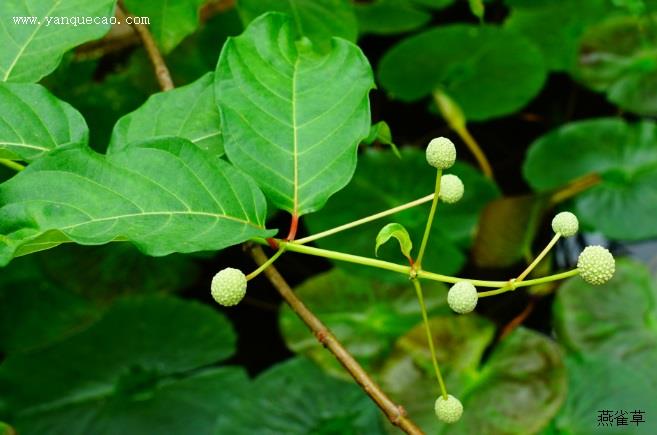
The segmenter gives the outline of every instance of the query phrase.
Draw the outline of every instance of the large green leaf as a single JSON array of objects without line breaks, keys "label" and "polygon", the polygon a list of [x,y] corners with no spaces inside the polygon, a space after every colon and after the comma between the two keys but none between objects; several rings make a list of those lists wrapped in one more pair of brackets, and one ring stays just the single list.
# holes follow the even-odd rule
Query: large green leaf
[{"label": "large green leaf", "polygon": [[301,39],[290,17],[277,13],[270,13],[253,21],[242,36],[229,39],[223,49],[217,66],[215,95],[221,112],[226,152],[231,162],[252,176],[276,206],[295,214],[300,215],[320,209],[329,197],[348,183],[355,169],[357,144],[369,134],[370,120],[368,93],[373,85],[372,73],[366,58],[358,47],[342,39],[334,39],[331,51],[322,55],[316,53],[307,39]]},{"label": "large green leaf", "polygon": [[550,0],[546,1],[534,0],[505,0],[511,8],[511,12],[505,22],[505,27],[518,32],[536,44],[542,50],[547,65],[551,70],[562,71],[572,70],[576,64],[580,38],[587,26],[593,23],[606,13],[608,0],[561,0],[557,2]]},{"label": "large green leaf", "polygon": [[[633,261],[622,259],[617,262],[616,274],[612,280],[601,286],[592,286],[576,278],[571,278],[560,287],[554,307],[554,318],[558,338],[568,350],[569,393],[567,401],[556,420],[556,427],[561,431],[586,435],[595,433],[598,415],[601,410],[611,410],[613,416],[624,410],[629,423],[632,418],[631,411],[640,410],[648,412],[657,406],[657,376],[654,369],[657,364],[657,287],[647,268],[643,265]],[[632,428],[632,433],[643,434],[653,434],[656,426],[654,420],[646,415],[646,423],[617,427],[615,418],[611,423],[621,433],[626,433],[622,429]]]},{"label": "large green leaf", "polygon": [[329,434],[352,435],[365,434],[372,435],[383,434],[382,424],[379,420],[380,411],[361,389],[352,382],[347,382],[329,377],[307,360],[300,358],[295,358],[275,366],[259,376],[245,394],[233,398],[219,418],[215,434],[247,435],[260,434],[266,435],[283,434]]},{"label": "large green leaf", "polygon": [[431,14],[415,6],[411,0],[374,0],[374,1],[365,3],[357,3],[354,5],[356,14],[358,21],[360,33],[387,34],[392,34],[410,31],[422,26],[431,20]]},{"label": "large green leaf", "polygon": [[[337,268],[308,280],[294,290],[304,302],[328,327],[348,350],[367,369],[374,369],[388,355],[395,340],[422,320],[418,301],[410,283],[394,284],[356,277]],[[330,353],[326,351],[308,331],[306,327],[286,304],[281,310],[279,321],[284,338],[289,348],[295,352],[308,356],[326,370],[337,376],[348,376]],[[446,288],[441,284],[429,281],[425,286],[425,303],[430,314],[447,313],[449,310],[446,304]]]},{"label": "large green leaf", "polygon": [[156,94],[150,97],[146,103],[135,111],[122,117],[115,126],[110,144],[110,151],[120,150],[132,142],[137,142],[163,136],[173,136],[185,138],[196,144],[200,148],[209,152],[214,155],[223,155],[223,144],[220,125],[221,121],[214,99],[213,74],[208,73],[192,84],[166,92]]},{"label": "large green leaf", "polygon": [[[648,370],[625,364],[599,354],[574,357],[569,356],[566,360],[569,381],[567,399],[555,420],[554,425],[558,434],[597,435],[601,433],[617,435],[633,434],[640,435],[653,435],[657,427],[654,417],[654,411],[657,407],[657,377],[655,376],[654,365]],[[608,411],[611,418],[608,426],[604,423],[597,423],[603,411]],[[635,411],[643,411],[643,423],[632,423]],[[619,425],[625,416],[627,426]]]},{"label": "large green leaf", "polygon": [[642,115],[657,116],[657,49],[653,37],[646,37],[646,29],[653,25],[657,17],[657,13],[643,17],[619,17],[611,18],[589,29],[582,38],[577,68],[574,74],[584,84],[598,91],[605,91],[609,100],[625,110]]},{"label": "large green leaf", "polygon": [[245,26],[262,14],[273,11],[288,14],[293,20],[297,33],[310,39],[319,47],[328,48],[332,37],[340,37],[353,42],[357,36],[357,22],[353,6],[350,0],[287,0],[283,1],[275,0],[239,0],[237,4],[238,11]]},{"label": "large green leaf", "polygon": [[[0,47],[0,81],[23,82],[36,82],[54,70],[61,60],[63,54],[72,48],[85,42],[102,37],[110,28],[109,18],[113,16],[115,0],[82,1],[76,0],[3,0],[0,4]],[[98,23],[90,24],[75,24],[84,17],[90,17]],[[34,19],[34,23],[20,23],[21,17],[30,20]],[[63,20],[77,20],[72,23]]]},{"label": "large green leaf", "polygon": [[102,244],[118,239],[131,241],[147,254],[157,256],[171,253],[220,249],[246,240],[254,236],[268,236],[272,233],[262,228],[267,208],[263,195],[249,178],[219,159],[212,157],[185,139],[166,138],[136,144],[104,157],[87,148],[59,148],[31,165],[24,171],[0,186],[0,264],[6,264],[13,256],[48,248],[67,240],[83,244]]},{"label": "large green leaf", "polygon": [[184,37],[194,32],[198,26],[199,20],[199,8],[203,4],[204,0],[125,0],[126,7],[130,13],[139,17],[147,17],[151,33],[158,44],[164,52],[169,52],[182,41]]},{"label": "large green leaf", "polygon": [[509,114],[523,107],[540,91],[547,76],[542,55],[534,45],[520,35],[502,28],[486,25],[480,26],[457,24],[434,28],[401,41],[386,53],[379,64],[378,73],[381,85],[392,97],[407,101],[414,101],[431,95],[433,91],[439,90],[450,96],[463,110],[468,120],[483,120]]},{"label": "large green leaf", "polygon": [[[459,398],[464,406],[464,413],[458,424],[446,425],[439,422],[434,414],[434,403],[439,394],[438,389],[427,387],[435,383],[426,343],[421,354],[423,371],[418,373],[417,366],[399,366],[388,375],[387,384],[398,384],[393,394],[407,409],[411,418],[418,422],[427,433],[454,434],[524,434],[535,433],[545,426],[557,412],[566,395],[566,376],[559,347],[553,342],[539,333],[520,327],[497,345],[486,362],[480,365],[478,370],[463,369],[449,373],[446,380],[449,392]],[[470,340],[461,336],[461,331],[454,327],[451,332],[452,337],[439,335],[437,352],[442,342],[451,343]],[[449,356],[446,357],[445,367],[449,366]],[[481,356],[480,351],[471,355]]]},{"label": "large green leaf", "polygon": [[[25,257],[14,262],[0,273],[0,353],[9,354],[43,346],[57,340],[75,333],[98,318],[100,311],[81,296],[75,294],[44,276],[33,257]],[[68,269],[69,274],[76,269]]]},{"label": "large green leaf", "polygon": [[32,84],[0,83],[0,158],[28,161],[33,161],[55,147],[71,144],[88,144],[88,129],[84,119],[75,109],[68,104],[56,98],[40,85]]},{"label": "large green leaf", "polygon": [[221,369],[199,372],[194,370],[230,356],[234,352],[235,336],[228,321],[210,308],[194,303],[165,298],[137,298],[120,301],[97,323],[80,333],[53,345],[27,353],[10,356],[0,368],[0,391],[16,429],[25,434],[154,433],[211,433],[217,416],[231,397],[231,389],[244,388],[245,376],[241,370]]},{"label": "large green leaf", "polygon": [[645,266],[626,260],[619,260],[614,278],[603,286],[593,286],[576,277],[566,282],[559,290],[554,308],[556,325],[559,339],[571,352],[588,354],[593,353],[616,359],[626,364],[643,365],[652,369],[657,363],[657,303],[657,288]]},{"label": "large green leaf", "polygon": [[[361,155],[357,172],[348,187],[334,196],[321,212],[309,215],[306,220],[309,230],[313,233],[328,229],[419,198],[433,192],[435,185],[435,170],[427,165],[424,153],[414,148],[402,149],[401,161],[392,151],[368,150]],[[452,205],[440,203],[423,264],[427,270],[449,273],[457,272],[465,261],[464,250],[471,245],[480,212],[486,203],[500,195],[495,185],[470,166],[458,162],[450,171],[462,179],[465,185],[464,197],[457,203]],[[428,214],[428,205],[423,205],[317,241],[320,247],[372,257],[374,241],[381,227],[390,222],[398,222],[408,230],[412,240],[421,240]],[[408,277],[344,263],[335,263],[351,272],[406,282]],[[381,246],[378,257],[395,262],[400,260],[398,248],[391,246]],[[385,176],[381,174],[394,174],[394,176]]]},{"label": "large green leaf", "polygon": [[657,232],[653,217],[657,214],[657,137],[656,123],[645,121],[631,124],[619,119],[606,118],[570,123],[551,132],[535,141],[530,147],[523,168],[524,176],[535,190],[543,191],[555,188],[575,179],[593,173],[601,174],[602,182],[578,195],[575,200],[575,212],[583,224],[602,232],[607,237],[619,239],[641,239],[656,236]]}]

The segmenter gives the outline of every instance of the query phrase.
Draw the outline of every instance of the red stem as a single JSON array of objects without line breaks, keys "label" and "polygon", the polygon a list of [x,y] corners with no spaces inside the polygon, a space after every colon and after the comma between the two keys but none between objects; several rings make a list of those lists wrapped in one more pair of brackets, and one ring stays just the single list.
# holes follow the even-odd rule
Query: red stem
[{"label": "red stem", "polygon": [[291,217],[290,229],[288,234],[286,238],[286,241],[292,241],[295,239],[298,227],[299,217],[297,214],[292,214]]}]

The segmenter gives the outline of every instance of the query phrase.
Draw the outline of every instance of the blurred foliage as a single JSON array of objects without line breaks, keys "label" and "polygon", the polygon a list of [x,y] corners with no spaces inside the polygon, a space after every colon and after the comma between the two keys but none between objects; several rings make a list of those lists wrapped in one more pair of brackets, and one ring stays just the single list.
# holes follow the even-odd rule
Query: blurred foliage
[{"label": "blurred foliage", "polygon": [[[437,93],[456,103],[497,171],[492,181],[468,164],[470,153],[457,142],[460,161],[449,171],[463,178],[466,196],[456,205],[439,204],[424,266],[436,272],[508,275],[532,257],[549,228],[552,195],[586,176],[599,175],[599,183],[562,197],[557,207],[576,212],[587,240],[594,232],[619,252],[631,252],[626,242],[649,242],[657,236],[657,131],[657,0],[287,0],[208,0],[124,0],[131,14],[148,17],[155,42],[162,51],[177,89],[160,94],[146,51],[127,35],[106,34],[111,26],[37,26],[6,24],[12,15],[112,17],[115,1],[3,0],[0,5],[0,158],[25,162],[35,167],[19,177],[0,164],[0,248],[56,215],[54,207],[37,208],[36,200],[12,201],[9,191],[50,202],[67,189],[64,174],[107,185],[118,164],[86,149],[123,156],[122,164],[160,176],[159,183],[174,191],[183,184],[174,171],[191,163],[213,165],[182,198],[193,206],[206,205],[206,183],[230,168],[235,179],[224,186],[269,192],[268,202],[281,205],[272,191],[278,178],[293,178],[281,169],[262,178],[262,168],[274,162],[275,153],[251,150],[259,136],[291,153],[288,123],[294,123],[297,109],[307,118],[299,143],[321,145],[301,167],[315,197],[302,222],[311,234],[414,200],[432,192],[435,172],[427,166],[421,149],[430,137],[455,135],[433,115]],[[194,286],[215,268],[182,253],[149,258],[127,243],[83,247],[69,243],[16,260],[0,270],[0,434],[380,434],[397,432],[286,305],[277,315],[284,343],[297,355],[256,375],[238,346],[245,328],[261,328],[260,323],[236,322],[237,332],[226,316],[196,300]],[[446,286],[427,282],[425,292],[434,342],[450,390],[466,405],[461,423],[447,427],[436,421],[433,405],[438,393],[417,302],[407,277],[342,263],[299,284],[294,291],[385,389],[427,433],[500,435],[541,434],[656,433],[657,385],[657,283],[644,264],[619,259],[614,280],[592,288],[577,277],[533,291],[537,312],[525,325],[511,330],[507,323],[517,307],[510,296],[495,305],[482,302],[481,314],[454,316],[445,304]],[[373,257],[376,235],[386,223],[399,222],[418,246],[428,210],[427,204],[316,242],[319,247]],[[351,66],[337,62],[348,51],[371,83],[371,72],[360,50],[345,41],[357,42],[376,73],[378,90],[371,94],[372,119],[361,94],[357,127],[334,129],[358,115],[338,110],[356,84]],[[646,410],[646,422],[626,428],[597,428],[598,412]],[[296,58],[318,69],[302,83],[307,94],[289,95],[290,105],[277,92],[297,82],[289,72]],[[229,58],[215,74],[223,44],[255,20],[261,32],[232,42],[249,61]],[[148,166],[143,154],[121,154],[153,139],[177,156]],[[234,108],[245,119],[227,157],[223,155],[227,112]],[[330,155],[344,145],[345,130],[351,141],[346,148],[352,163],[361,139],[356,170],[344,163],[332,168]],[[204,236],[192,220],[183,220],[174,235],[190,250],[188,241]],[[72,241],[62,233],[47,233],[21,254]],[[71,198],[104,211],[128,210],[80,191]],[[379,257],[403,264],[396,241],[380,246]],[[263,31],[261,13],[283,12],[267,22],[290,22],[284,33],[274,26]],[[37,169],[57,175],[39,185],[23,184]],[[146,188],[132,200],[152,205],[162,198]],[[76,149],[87,153],[77,166],[57,158]],[[497,138],[499,129],[519,127],[511,142]],[[260,158],[240,165],[238,152]],[[579,250],[581,239],[570,240],[562,248]],[[135,178],[123,178],[123,186],[136,188]],[[299,262],[295,266],[313,275],[312,266]],[[162,230],[158,224],[147,223],[144,232]],[[553,271],[551,257],[538,268]],[[249,294],[256,307],[270,305]],[[264,200],[252,205],[264,214]],[[218,235],[240,238],[237,230]],[[229,119],[233,139],[237,121]]]}]

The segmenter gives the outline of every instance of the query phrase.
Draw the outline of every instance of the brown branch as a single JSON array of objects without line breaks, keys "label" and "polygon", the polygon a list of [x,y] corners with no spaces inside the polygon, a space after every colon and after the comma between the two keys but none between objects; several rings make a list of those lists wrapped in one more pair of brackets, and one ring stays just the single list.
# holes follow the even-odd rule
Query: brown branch
[{"label": "brown branch", "polygon": [[[304,304],[296,295],[274,266],[270,266],[263,272],[283,298],[313,333],[319,342],[333,354],[353,378],[385,414],[391,423],[395,425],[408,434],[423,434],[422,430],[411,420],[407,417],[404,409],[392,401],[370,377],[353,357],[342,345],[331,332]],[[251,256],[259,266],[269,260],[260,246],[254,245],[248,248]]]},{"label": "brown branch", "polygon": [[[131,25],[141,40],[145,48],[153,66],[158,83],[163,91],[173,90],[174,86],[171,76],[163,58],[149,30],[147,25],[141,24],[137,24],[133,22]],[[119,0],[117,7],[117,15],[123,15],[120,20],[124,23],[127,17],[135,17],[128,12],[124,5],[122,0]]]}]

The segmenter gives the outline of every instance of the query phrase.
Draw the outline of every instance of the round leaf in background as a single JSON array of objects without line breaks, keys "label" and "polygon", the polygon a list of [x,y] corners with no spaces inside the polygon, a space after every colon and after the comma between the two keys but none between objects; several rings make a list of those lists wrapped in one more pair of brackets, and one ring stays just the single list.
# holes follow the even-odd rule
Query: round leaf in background
[{"label": "round leaf in background", "polygon": [[[308,280],[294,289],[306,306],[320,318],[354,357],[368,370],[376,367],[390,352],[394,342],[422,320],[420,307],[411,283],[387,283],[359,277],[336,268]],[[283,337],[291,350],[309,357],[325,370],[336,376],[349,377],[332,354],[326,351],[308,331],[307,327],[288,306],[284,305],[281,310],[279,320]],[[450,311],[446,304],[447,289],[443,284],[427,281],[424,286],[425,302],[430,315],[444,314]]]},{"label": "round leaf in background", "polygon": [[657,18],[657,13],[642,17],[628,16],[610,18],[591,28],[584,34],[580,46],[577,66],[575,77],[585,85],[595,90],[606,92],[608,99],[622,109],[642,115],[657,116],[657,46],[654,35],[649,29],[654,28],[654,23]]},{"label": "round leaf in background", "polygon": [[393,97],[405,101],[414,101],[431,95],[434,90],[441,90],[457,102],[464,112],[467,119],[475,121],[493,118],[509,114],[525,106],[541,89],[546,77],[546,70],[542,54],[536,46],[519,34],[499,27],[485,25],[481,26],[458,24],[434,28],[401,41],[385,54],[378,67],[378,74],[381,85]]},{"label": "round leaf in background", "polygon": [[657,127],[653,122],[628,123],[620,119],[604,118],[571,123],[550,132],[537,140],[530,146],[523,168],[524,177],[536,191],[544,191],[559,187],[570,181],[591,174],[600,174],[601,182],[576,196],[574,211],[584,225],[595,229],[612,239],[636,240],[657,236],[657,227],[654,222],[657,211]]}]

